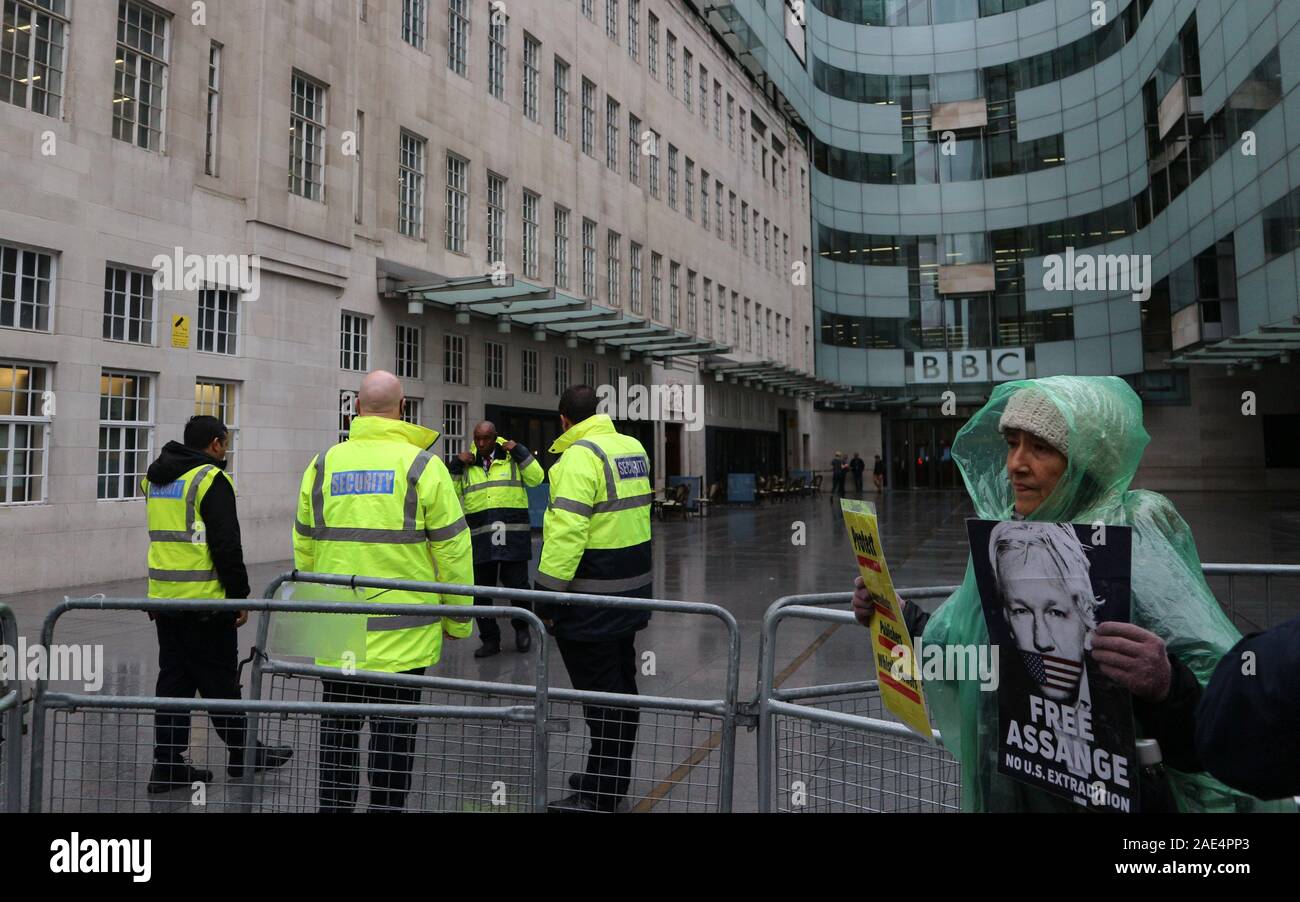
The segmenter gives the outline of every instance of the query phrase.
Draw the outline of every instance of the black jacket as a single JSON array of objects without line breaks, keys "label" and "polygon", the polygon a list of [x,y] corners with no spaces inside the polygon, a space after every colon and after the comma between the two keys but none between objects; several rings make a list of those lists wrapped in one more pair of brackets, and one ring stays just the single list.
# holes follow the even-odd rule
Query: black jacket
[{"label": "black jacket", "polygon": [[1296,618],[1242,640],[1223,656],[1209,681],[1197,711],[1195,732],[1196,748],[1206,770],[1228,786],[1262,799],[1277,799],[1300,795],[1300,618]]},{"label": "black jacket", "polygon": [[[228,598],[240,599],[249,597],[250,593],[247,571],[243,560],[241,538],[234,491],[228,480],[218,478],[213,481],[200,506],[198,514],[205,527],[206,539],[216,572]],[[146,475],[151,484],[165,484],[175,480],[196,467],[203,465],[213,465],[224,471],[226,463],[212,458],[202,451],[189,448],[180,442],[170,441],[164,447],[158,458],[149,466]]]}]

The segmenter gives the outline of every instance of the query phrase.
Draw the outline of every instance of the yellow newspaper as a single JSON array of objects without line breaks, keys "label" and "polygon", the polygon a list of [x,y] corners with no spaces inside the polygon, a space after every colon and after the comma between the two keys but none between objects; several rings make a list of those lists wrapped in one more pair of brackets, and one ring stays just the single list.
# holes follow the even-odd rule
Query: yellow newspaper
[{"label": "yellow newspaper", "polygon": [[920,680],[920,669],[884,557],[874,508],[870,503],[841,498],[841,506],[860,573],[875,605],[875,614],[871,622],[871,643],[881,695],[886,707],[904,724],[927,740],[933,738]]}]

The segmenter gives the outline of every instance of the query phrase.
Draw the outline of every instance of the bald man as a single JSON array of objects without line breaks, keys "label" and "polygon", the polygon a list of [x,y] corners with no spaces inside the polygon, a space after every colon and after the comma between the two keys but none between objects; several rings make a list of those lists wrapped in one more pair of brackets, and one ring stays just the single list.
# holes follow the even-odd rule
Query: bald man
[{"label": "bald man", "polygon": [[[303,476],[294,537],[295,567],[305,571],[469,585],[473,584],[472,546],[457,494],[444,462],[431,449],[439,433],[401,420],[404,392],[393,374],[377,370],[363,379],[348,440],[318,454]],[[439,661],[443,638],[468,638],[472,619],[409,616],[367,617],[364,648],[351,650],[357,660],[342,661],[319,657],[316,664],[327,667],[354,666],[357,671],[420,675]],[[410,783],[415,724],[411,719],[372,718],[369,753],[370,809],[378,811],[402,810]],[[319,804],[323,812],[351,812],[358,796],[360,716],[321,718]],[[364,673],[350,679],[323,679],[325,702],[415,703],[420,690],[365,681]],[[374,590],[366,594],[377,603],[473,605],[470,596]]]}]

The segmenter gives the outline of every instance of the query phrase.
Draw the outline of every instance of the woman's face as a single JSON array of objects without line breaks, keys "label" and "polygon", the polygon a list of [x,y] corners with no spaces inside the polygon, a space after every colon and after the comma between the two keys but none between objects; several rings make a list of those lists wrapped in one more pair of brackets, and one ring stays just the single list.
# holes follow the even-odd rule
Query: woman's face
[{"label": "woman's face", "polygon": [[1066,468],[1068,462],[1066,456],[1039,437],[1021,430],[1007,429],[1004,434],[1007,445],[1007,471],[1015,496],[1015,510],[1022,516],[1029,516],[1050,496]]}]

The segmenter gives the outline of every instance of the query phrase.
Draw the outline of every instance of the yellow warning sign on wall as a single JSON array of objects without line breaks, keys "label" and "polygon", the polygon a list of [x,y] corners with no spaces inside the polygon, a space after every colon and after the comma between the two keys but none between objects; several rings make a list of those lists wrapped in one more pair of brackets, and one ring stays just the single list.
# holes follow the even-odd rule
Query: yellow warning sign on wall
[{"label": "yellow warning sign on wall", "polygon": [[185,315],[175,315],[172,319],[172,327],[171,344],[173,348],[188,348],[190,331],[190,317]]}]

